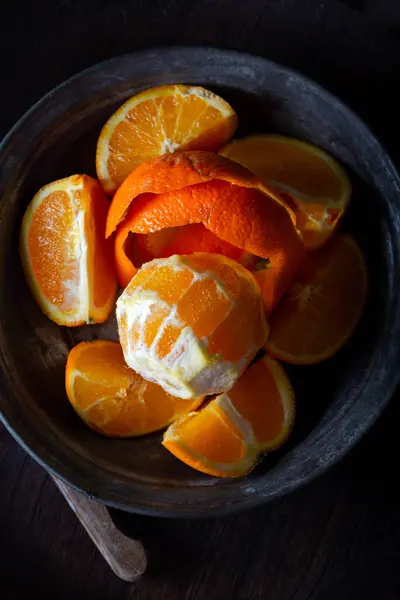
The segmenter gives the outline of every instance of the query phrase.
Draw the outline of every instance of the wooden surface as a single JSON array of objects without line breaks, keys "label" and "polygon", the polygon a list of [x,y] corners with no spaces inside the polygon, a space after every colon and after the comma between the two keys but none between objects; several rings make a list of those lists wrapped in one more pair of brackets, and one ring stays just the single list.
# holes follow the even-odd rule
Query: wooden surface
[{"label": "wooden surface", "polygon": [[57,478],[53,477],[55,483],[68,504],[111,569],[120,579],[129,582],[135,581],[141,577],[145,571],[147,566],[146,554],[142,543],[131,536],[124,535],[111,518],[110,512],[105,505],[82,494]]},{"label": "wooden surface", "polygon": [[[298,493],[258,510],[234,517],[204,521],[178,521],[158,520],[113,513],[114,520],[125,532],[141,539],[148,553],[149,569],[140,581],[129,585],[113,575],[51,480],[0,427],[0,600],[25,598],[38,591],[42,598],[64,599],[215,600],[227,599],[310,600],[366,599],[393,600],[400,599],[400,519],[398,481],[398,433],[400,413],[398,394],[386,414],[355,450],[331,472]],[[106,58],[143,47],[166,44],[207,44],[258,53],[303,71],[342,97],[368,122],[381,137],[399,165],[400,155],[398,144],[400,94],[393,89],[400,72],[400,12],[397,0],[318,0],[249,0],[245,2],[222,0],[149,0],[35,1],[12,0],[0,8],[0,48],[3,57],[0,134],[4,134],[14,121],[41,95],[76,71]],[[310,402],[323,402],[323,398],[310,398]]]}]

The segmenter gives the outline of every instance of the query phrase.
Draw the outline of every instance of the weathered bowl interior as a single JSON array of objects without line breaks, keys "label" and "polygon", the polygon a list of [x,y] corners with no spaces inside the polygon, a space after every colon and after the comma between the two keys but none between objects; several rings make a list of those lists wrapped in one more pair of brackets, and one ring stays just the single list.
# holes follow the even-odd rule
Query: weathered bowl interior
[{"label": "weathered bowl interior", "polygon": [[[110,504],[127,510],[156,514],[204,516],[249,507],[291,490],[316,475],[344,454],[381,412],[396,384],[399,360],[399,285],[395,278],[399,271],[399,180],[386,154],[368,129],[339,101],[301,76],[262,59],[237,53],[201,48],[150,51],[114,59],[83,72],[49,94],[20,121],[4,141],[0,153],[0,249],[0,311],[1,411],[3,420],[13,434],[40,463],[66,481]],[[160,446],[160,434],[129,440],[109,440],[90,431],[71,410],[64,389],[64,366],[69,349],[80,340],[115,337],[115,323],[75,329],[60,328],[41,315],[25,284],[18,257],[18,231],[23,212],[37,189],[49,181],[82,171],[95,176],[95,142],[105,120],[126,98],[145,88],[172,82],[198,83],[211,88],[228,100],[239,113],[239,136],[252,132],[280,132],[308,140],[327,150],[346,166],[355,186],[352,205],[343,227],[353,232],[365,252],[369,266],[370,288],[367,309],[353,340],[333,359],[315,367],[288,369],[297,394],[298,410],[294,434],[283,450],[266,458],[248,477],[236,480],[210,478],[184,466]]]}]

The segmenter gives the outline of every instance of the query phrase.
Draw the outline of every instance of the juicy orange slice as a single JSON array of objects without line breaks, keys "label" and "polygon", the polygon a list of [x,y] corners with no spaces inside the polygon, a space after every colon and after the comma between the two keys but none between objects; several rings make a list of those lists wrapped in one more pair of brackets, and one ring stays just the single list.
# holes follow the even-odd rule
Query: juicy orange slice
[{"label": "juicy orange slice", "polygon": [[144,379],[126,366],[121,347],[117,342],[97,340],[92,342],[83,342],[74,347],[69,354],[66,369],[66,389],[69,400],[77,413],[88,426],[105,435],[118,437],[139,436],[164,428],[180,416],[197,408],[204,399],[183,400],[166,393],[161,387]]},{"label": "juicy orange slice", "polygon": [[127,364],[146,379],[157,383],[170,393],[183,398],[191,398],[229,390],[263,344],[267,334],[267,330],[260,292],[251,274],[237,262],[217,254],[198,253],[188,256],[175,256],[146,263],[131,281],[117,302],[117,317],[121,344]]},{"label": "juicy orange slice", "polygon": [[166,85],[144,91],[132,97],[115,112],[104,126],[98,141],[96,159],[97,174],[106,192],[112,195],[129,173],[142,162],[150,158],[183,149],[207,150],[216,151],[232,136],[237,126],[237,115],[229,104],[217,95],[201,87],[180,85]]},{"label": "juicy orange slice", "polygon": [[286,362],[297,364],[314,364],[330,357],[336,353],[351,336],[361,316],[365,301],[367,285],[367,271],[363,256],[356,242],[349,235],[337,235],[324,247],[316,251],[308,253],[295,283],[288,294],[284,297],[269,318],[271,332],[265,348],[275,356]]},{"label": "juicy orange slice", "polygon": [[245,166],[258,176],[262,182],[276,193],[285,202],[296,212],[296,225],[302,234],[304,243],[307,248],[318,248],[328,239],[337,226],[347,207],[351,193],[351,184],[344,170],[333,158],[318,147],[296,139],[277,135],[256,135],[231,142],[221,150],[221,154]]},{"label": "juicy orange slice", "polygon": [[190,413],[177,420],[164,434],[163,445],[174,455],[188,465],[202,472],[221,477],[236,477],[245,475],[257,464],[260,453],[277,449],[286,441],[293,427],[295,412],[294,394],[288,379],[279,363],[269,357],[265,357],[255,363],[243,374],[230,391],[220,395],[197,413]]},{"label": "juicy orange slice", "polygon": [[106,219],[109,203],[97,181],[85,175],[74,175],[45,186],[36,194],[27,209],[22,222],[20,241],[21,256],[26,277],[33,294],[43,312],[52,320],[61,325],[73,326],[105,321],[112,311],[115,301],[117,285],[112,253],[112,244],[104,238]]}]

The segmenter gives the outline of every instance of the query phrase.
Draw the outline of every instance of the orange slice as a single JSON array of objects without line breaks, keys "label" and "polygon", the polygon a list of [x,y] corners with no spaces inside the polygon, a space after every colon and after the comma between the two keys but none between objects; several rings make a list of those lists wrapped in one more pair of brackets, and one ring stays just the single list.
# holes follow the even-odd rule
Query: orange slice
[{"label": "orange slice", "polygon": [[21,257],[27,281],[36,300],[44,313],[52,320],[60,325],[75,326],[85,323],[103,322],[108,318],[114,307],[117,285],[112,253],[112,244],[104,238],[106,218],[109,204],[99,183],[86,175],[76,175],[48,184],[39,190],[26,210],[21,227],[20,244]]},{"label": "orange slice", "polygon": [[207,150],[216,151],[232,136],[237,126],[237,115],[229,104],[217,95],[201,87],[181,85],[166,85],[144,91],[132,97],[113,114],[103,128],[98,141],[96,159],[97,174],[105,191],[112,195],[130,172],[142,162],[150,158],[183,149]]},{"label": "orange slice", "polygon": [[170,426],[164,435],[163,444],[172,454],[191,467],[208,474],[223,477],[237,477],[245,475],[257,464],[260,453],[277,449],[288,439],[294,423],[295,411],[294,393],[288,379],[279,363],[269,357],[265,357],[249,367],[230,391],[219,396],[198,412],[183,416]]},{"label": "orange slice", "polygon": [[229,390],[266,340],[267,330],[260,292],[251,274],[237,262],[217,254],[198,253],[187,256],[175,256],[146,263],[131,281],[117,302],[117,317],[121,344],[127,364],[146,379],[157,383],[170,393],[187,399]]},{"label": "orange slice", "polygon": [[126,366],[121,347],[117,342],[97,340],[90,342],[83,342],[74,347],[69,354],[66,369],[66,389],[69,400],[77,413],[89,427],[105,435],[118,437],[139,436],[164,428],[176,419],[187,412],[195,410],[201,403],[203,399],[183,400],[166,393],[161,387],[144,379]]},{"label": "orange slice", "polygon": [[271,189],[285,202],[294,209],[296,216],[296,225],[302,234],[304,243],[307,248],[317,248],[324,244],[336,228],[347,207],[351,193],[351,184],[343,168],[329,155],[318,147],[296,139],[277,135],[255,135],[239,140],[234,140],[221,150],[221,154],[245,166],[258,176],[263,183]]},{"label": "orange slice", "polygon": [[269,318],[271,332],[266,347],[270,353],[284,361],[295,364],[313,364],[333,356],[351,336],[361,316],[365,302],[367,285],[367,271],[363,256],[356,242],[349,235],[337,235],[325,246],[319,250],[308,253],[294,285],[290,291],[281,301]]}]

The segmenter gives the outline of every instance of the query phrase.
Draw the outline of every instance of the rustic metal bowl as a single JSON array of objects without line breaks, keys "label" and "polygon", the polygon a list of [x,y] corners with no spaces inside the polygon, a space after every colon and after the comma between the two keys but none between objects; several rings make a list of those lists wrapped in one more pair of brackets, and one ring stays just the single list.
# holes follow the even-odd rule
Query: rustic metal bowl
[{"label": "rustic metal bowl", "polygon": [[[154,50],[117,58],[84,71],[46,95],[14,127],[0,147],[0,395],[1,417],[12,434],[39,463],[63,480],[110,505],[130,511],[171,516],[204,516],[248,508],[288,492],[318,475],[345,454],[381,413],[395,388],[400,368],[399,252],[400,236],[400,180],[389,158],[368,128],[336,98],[300,75],[261,58],[233,52],[202,48],[176,48]],[[64,370],[68,349],[83,339],[115,336],[114,323],[75,329],[59,328],[40,313],[26,286],[18,257],[18,235],[22,215],[34,193],[45,183],[81,171],[95,176],[95,143],[104,121],[123,101],[144,88],[175,82],[200,84],[215,90],[232,103],[239,115],[239,136],[258,131],[274,131],[308,140],[324,148],[346,166],[353,180],[353,202],[344,227],[350,229],[361,244],[369,264],[370,292],[364,317],[350,343],[333,359],[315,367],[289,369],[298,398],[298,413],[294,435],[281,451],[266,458],[249,476],[231,481],[208,477],[186,467],[160,446],[160,434],[129,440],[109,440],[91,431],[78,419],[68,402],[64,389]]]}]

